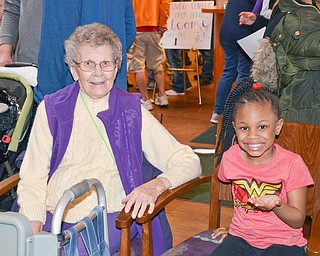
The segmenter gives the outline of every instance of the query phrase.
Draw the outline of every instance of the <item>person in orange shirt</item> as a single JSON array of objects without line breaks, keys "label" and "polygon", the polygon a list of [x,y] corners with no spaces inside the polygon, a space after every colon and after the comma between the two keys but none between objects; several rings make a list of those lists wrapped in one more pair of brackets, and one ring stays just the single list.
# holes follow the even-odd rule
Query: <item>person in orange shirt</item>
[{"label": "person in orange shirt", "polygon": [[144,0],[133,0],[133,6],[135,17],[137,34],[133,46],[133,58],[129,67],[129,71],[134,72],[137,85],[142,96],[141,101],[144,106],[149,110],[153,108],[147,92],[147,79],[145,71],[145,66],[153,71],[154,78],[159,90],[156,95],[155,104],[161,107],[166,107],[169,103],[165,93],[164,74],[163,64],[165,60],[164,50],[160,44],[160,40],[167,28],[167,20],[169,16],[171,0],[156,0],[152,1]]}]

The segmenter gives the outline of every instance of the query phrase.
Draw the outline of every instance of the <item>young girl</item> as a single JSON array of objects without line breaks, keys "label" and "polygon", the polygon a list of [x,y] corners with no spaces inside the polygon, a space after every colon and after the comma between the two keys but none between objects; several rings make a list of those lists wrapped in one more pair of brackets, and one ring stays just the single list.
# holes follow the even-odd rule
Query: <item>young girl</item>
[{"label": "young girl", "polygon": [[217,229],[212,235],[213,239],[220,239],[221,244],[211,255],[223,256],[227,255],[238,256],[255,255],[253,256],[265,255],[276,256],[280,255],[301,256],[306,255],[305,248],[307,241],[303,236],[302,227],[305,221],[307,186],[314,183],[310,174],[304,162],[300,156],[283,148],[275,143],[275,136],[279,135],[283,124],[277,97],[259,84],[254,84],[250,78],[239,83],[231,93],[226,104],[221,131],[218,144],[220,149],[218,160],[220,164],[218,178],[223,182],[231,183],[234,202],[234,213],[230,227],[229,232],[224,228]]}]

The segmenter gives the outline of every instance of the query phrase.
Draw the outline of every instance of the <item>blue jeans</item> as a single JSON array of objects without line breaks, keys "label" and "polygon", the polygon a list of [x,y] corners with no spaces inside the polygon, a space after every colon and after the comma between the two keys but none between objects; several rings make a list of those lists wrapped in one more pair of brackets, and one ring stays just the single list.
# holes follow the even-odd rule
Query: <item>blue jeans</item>
[{"label": "blue jeans", "polygon": [[220,37],[220,42],[224,52],[224,68],[218,84],[216,95],[216,100],[214,110],[214,112],[218,114],[222,114],[224,109],[224,105],[227,98],[230,92],[232,85],[235,80],[239,81],[244,78],[248,77],[250,74],[251,63],[251,59],[247,56],[245,52],[243,52],[236,42],[232,42],[225,40],[221,40]]},{"label": "blue jeans", "polygon": [[296,246],[287,246],[274,244],[269,247],[265,249],[260,249],[252,246],[242,238],[228,234],[228,235],[217,249],[211,253],[211,256],[281,256],[285,255],[296,256],[306,256],[305,248]]},{"label": "blue jeans", "polygon": [[[181,54],[182,50],[180,49],[166,49],[166,56],[168,61],[171,68],[182,68],[183,66]],[[184,76],[183,72],[175,71],[173,71],[172,88],[170,88],[178,93],[183,93],[184,91]],[[192,86],[190,82],[187,73],[186,75],[186,88],[190,88]]]},{"label": "blue jeans", "polygon": [[72,226],[69,230],[68,228],[69,237],[70,235],[69,242],[65,245],[64,246],[64,251],[61,251],[60,255],[71,256],[71,255],[75,256],[79,256],[78,249],[78,234],[77,230],[73,227]]},{"label": "blue jeans", "polygon": [[154,74],[153,76],[153,71],[150,69],[147,70],[148,76],[148,83],[155,83]]},{"label": "blue jeans", "polygon": [[213,65],[213,60],[214,54],[213,56],[214,50],[214,39],[213,41],[214,35],[214,28],[213,19],[212,21],[212,30],[210,48],[209,50],[199,50],[201,54],[203,64],[202,69],[202,77],[212,79]]},{"label": "blue jeans", "polygon": [[201,77],[205,77],[211,79],[212,79],[213,63],[213,47],[211,44],[211,49],[207,50],[199,50],[201,54],[203,64],[202,69]]}]

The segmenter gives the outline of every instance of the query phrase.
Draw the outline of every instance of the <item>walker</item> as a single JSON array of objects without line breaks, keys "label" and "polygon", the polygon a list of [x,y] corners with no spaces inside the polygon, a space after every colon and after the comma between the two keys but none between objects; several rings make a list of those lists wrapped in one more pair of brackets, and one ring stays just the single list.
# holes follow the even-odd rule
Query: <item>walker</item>
[{"label": "walker", "polygon": [[[82,232],[83,239],[88,251],[88,255],[101,255],[106,256],[110,255],[109,248],[109,244],[106,207],[106,197],[104,189],[100,181],[92,178],[93,179],[86,179],[65,191],[58,203],[54,212],[51,227],[51,233],[47,232],[41,232],[32,236],[32,231],[31,224],[25,216],[19,213],[13,212],[0,212],[0,234],[1,248],[0,255],[7,256],[60,256],[61,247],[63,246],[65,255],[69,255],[76,256],[78,251],[76,247],[78,234]],[[61,232],[61,224],[64,211],[69,202],[73,201],[88,191],[94,187],[97,191],[98,205],[82,220],[68,230]],[[97,239],[93,242],[92,235],[92,231]]]}]

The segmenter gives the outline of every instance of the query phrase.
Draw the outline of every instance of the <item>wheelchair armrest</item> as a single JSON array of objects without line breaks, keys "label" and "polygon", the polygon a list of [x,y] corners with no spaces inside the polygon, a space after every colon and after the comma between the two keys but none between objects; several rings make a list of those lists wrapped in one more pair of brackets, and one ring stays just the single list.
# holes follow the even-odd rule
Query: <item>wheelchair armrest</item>
[{"label": "wheelchair armrest", "polygon": [[[153,255],[152,252],[151,223],[152,218],[156,215],[169,203],[174,199],[190,190],[191,189],[205,183],[211,182],[212,175],[201,175],[201,176],[177,187],[173,189],[168,190],[161,194],[156,201],[155,208],[152,214],[148,214],[148,207],[143,216],[135,220],[137,223],[142,224],[143,233],[142,244],[142,251],[143,255]],[[120,255],[130,255],[130,224],[134,221],[131,217],[132,212],[133,208],[129,213],[125,213],[123,209],[118,215],[116,220],[116,224],[117,228],[122,229],[121,240]]]},{"label": "wheelchair armrest", "polygon": [[320,211],[319,211],[316,217],[312,221],[312,229],[310,237],[308,241],[307,250],[307,255],[309,256],[313,256],[320,255]]},{"label": "wheelchair armrest", "polygon": [[19,176],[19,174],[18,173],[11,176],[10,176],[4,180],[0,181],[0,195],[2,195],[11,189],[17,186],[20,179]]}]

